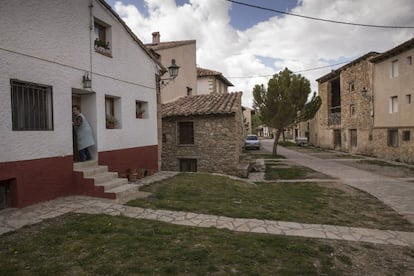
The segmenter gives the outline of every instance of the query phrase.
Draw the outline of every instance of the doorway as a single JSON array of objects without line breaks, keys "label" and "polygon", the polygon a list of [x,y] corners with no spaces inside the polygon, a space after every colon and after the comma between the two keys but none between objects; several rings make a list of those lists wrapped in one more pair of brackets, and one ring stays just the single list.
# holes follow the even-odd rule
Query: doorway
[{"label": "doorway", "polygon": [[[72,88],[72,106],[75,105],[79,106],[81,112],[85,117],[91,127],[94,141],[96,144],[88,148],[92,159],[93,160],[97,159],[97,134],[96,136],[97,131],[96,98],[96,93],[90,91]],[[79,151],[77,143],[77,134],[72,124],[73,158],[75,163],[80,161],[79,155]],[[72,123],[74,118],[72,113]]]},{"label": "doorway", "polygon": [[340,149],[341,147],[341,131],[340,129],[336,129],[333,131],[334,141],[334,148],[336,149]]}]

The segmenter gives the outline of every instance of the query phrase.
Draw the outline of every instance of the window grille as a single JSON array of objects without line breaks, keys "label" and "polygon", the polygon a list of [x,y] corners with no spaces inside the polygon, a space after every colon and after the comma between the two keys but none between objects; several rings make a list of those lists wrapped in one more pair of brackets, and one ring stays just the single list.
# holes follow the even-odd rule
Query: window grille
[{"label": "window grille", "polygon": [[13,130],[18,131],[53,130],[53,110],[52,87],[50,86],[16,80],[12,79],[11,82],[12,127]]},{"label": "window grille", "polygon": [[179,144],[194,144],[194,135],[193,122],[179,122],[178,124]]},{"label": "window grille", "polygon": [[391,147],[398,147],[398,130],[396,129],[389,129],[388,132],[388,146]]}]

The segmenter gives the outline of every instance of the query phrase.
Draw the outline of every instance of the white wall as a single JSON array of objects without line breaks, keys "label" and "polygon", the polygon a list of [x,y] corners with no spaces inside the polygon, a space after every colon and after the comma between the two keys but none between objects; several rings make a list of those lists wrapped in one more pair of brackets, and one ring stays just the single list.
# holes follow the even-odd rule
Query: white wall
[{"label": "white wall", "polygon": [[[0,162],[41,158],[68,155],[72,155],[72,125],[71,104],[72,88],[82,89],[82,77],[86,71],[90,71],[92,59],[92,91],[96,100],[88,102],[82,112],[87,113],[95,132],[98,151],[153,145],[157,145],[157,130],[155,80],[156,68],[155,62],[138,46],[111,13],[103,8],[100,3],[94,0],[93,9],[94,15],[112,26],[112,58],[97,53],[90,48],[89,29],[89,0],[42,0],[14,0],[1,7],[0,16]],[[54,127],[53,131],[12,131],[10,92],[10,79],[17,79],[52,86],[53,91]],[[104,104],[105,94],[121,97],[122,128],[111,130],[105,129],[105,109]],[[135,100],[148,101],[149,119],[135,119]]]},{"label": "white wall", "polygon": [[202,77],[204,78],[198,78],[197,81],[197,93],[200,94],[210,94],[212,91],[212,82],[213,80],[207,77]]}]

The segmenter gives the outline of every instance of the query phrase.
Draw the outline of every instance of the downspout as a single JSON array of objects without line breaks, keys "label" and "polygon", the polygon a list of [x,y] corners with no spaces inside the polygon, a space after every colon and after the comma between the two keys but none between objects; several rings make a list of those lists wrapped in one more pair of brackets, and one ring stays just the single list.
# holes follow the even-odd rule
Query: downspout
[{"label": "downspout", "polygon": [[90,20],[89,30],[90,48],[90,62],[89,67],[91,83],[91,88],[92,90],[93,80],[93,75],[92,71],[93,71],[92,65],[93,49],[94,45],[92,44],[94,43],[92,35],[94,22],[93,21],[93,0],[90,0],[89,6],[89,12]]}]

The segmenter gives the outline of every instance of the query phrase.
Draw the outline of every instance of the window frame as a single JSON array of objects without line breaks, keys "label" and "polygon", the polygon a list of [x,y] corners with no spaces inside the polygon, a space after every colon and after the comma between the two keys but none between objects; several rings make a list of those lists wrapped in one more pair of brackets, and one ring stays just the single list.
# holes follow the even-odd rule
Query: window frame
[{"label": "window frame", "polygon": [[[53,91],[53,86],[29,82],[16,79],[10,79],[10,85],[12,128],[13,131],[53,131],[54,129]],[[31,105],[30,109],[26,108]],[[34,93],[38,94],[35,97]]]},{"label": "window frame", "polygon": [[399,140],[398,129],[388,129],[387,132],[387,146],[390,147],[399,147]]},{"label": "window frame", "polygon": [[389,99],[389,113],[398,113],[398,96],[391,96]]},{"label": "window frame", "polygon": [[180,145],[194,145],[195,143],[194,126],[194,122],[192,121],[180,121],[182,122],[177,122],[177,144]]},{"label": "window frame", "polygon": [[395,78],[399,76],[398,59],[391,61],[391,78]]},{"label": "window frame", "polygon": [[406,142],[411,140],[411,131],[409,130],[406,130],[402,131],[402,141],[405,141]]}]

